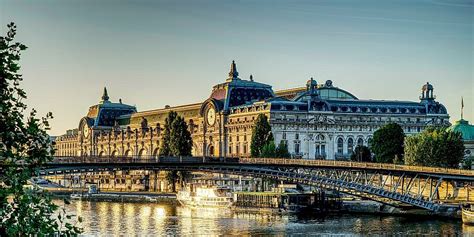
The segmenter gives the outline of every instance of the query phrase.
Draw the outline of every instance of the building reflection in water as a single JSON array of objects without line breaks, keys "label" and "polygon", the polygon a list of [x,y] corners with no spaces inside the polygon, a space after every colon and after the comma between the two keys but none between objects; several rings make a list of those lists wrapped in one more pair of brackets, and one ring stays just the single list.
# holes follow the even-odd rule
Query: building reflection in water
[{"label": "building reflection in water", "polygon": [[422,220],[418,218],[410,218],[383,216],[357,215],[331,215],[324,218],[316,215],[308,217],[241,212],[234,212],[224,209],[193,209],[169,204],[149,203],[128,203],[73,201],[71,206],[67,204],[66,208],[69,214],[76,214],[82,217],[85,235],[121,236],[142,236],[146,235],[161,236],[187,236],[192,235],[217,236],[240,235],[273,235],[277,236],[319,234],[330,235],[334,234],[341,235],[409,235],[431,235],[454,236],[466,234],[474,234],[474,226],[462,225],[460,221],[431,220]]}]

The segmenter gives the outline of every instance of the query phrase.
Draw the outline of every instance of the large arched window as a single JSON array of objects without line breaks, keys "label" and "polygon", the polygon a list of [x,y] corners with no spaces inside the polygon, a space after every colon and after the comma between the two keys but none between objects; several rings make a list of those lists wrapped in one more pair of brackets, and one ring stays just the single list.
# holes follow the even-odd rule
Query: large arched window
[{"label": "large arched window", "polygon": [[343,140],[342,138],[338,138],[337,143],[337,154],[342,155],[343,153]]},{"label": "large arched window", "polygon": [[363,138],[359,138],[358,137],[357,146],[363,146],[364,144]]},{"label": "large arched window", "polygon": [[326,155],[326,143],[324,135],[320,134],[319,133],[316,137],[315,146],[315,159],[325,159]]},{"label": "large arched window", "polygon": [[348,138],[347,154],[350,155],[353,153],[354,146],[354,142],[353,138]]}]

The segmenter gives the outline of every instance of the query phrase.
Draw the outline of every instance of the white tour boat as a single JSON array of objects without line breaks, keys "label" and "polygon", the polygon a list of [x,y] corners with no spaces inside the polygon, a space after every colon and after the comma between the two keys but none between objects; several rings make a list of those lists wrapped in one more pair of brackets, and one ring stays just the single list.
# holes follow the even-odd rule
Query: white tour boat
[{"label": "white tour boat", "polygon": [[185,188],[185,190],[179,191],[177,195],[177,199],[181,204],[185,206],[196,207],[230,207],[233,203],[233,199],[232,194],[230,188],[224,187],[195,187],[191,186]]}]

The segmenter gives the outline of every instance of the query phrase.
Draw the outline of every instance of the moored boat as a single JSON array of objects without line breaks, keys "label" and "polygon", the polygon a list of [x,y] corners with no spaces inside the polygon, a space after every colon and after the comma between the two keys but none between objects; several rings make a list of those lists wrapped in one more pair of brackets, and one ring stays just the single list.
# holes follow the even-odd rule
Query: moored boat
[{"label": "moored boat", "polygon": [[229,188],[225,187],[195,187],[191,186],[183,190],[179,191],[177,195],[177,199],[183,206],[198,207],[222,207],[226,208],[231,206],[233,203],[233,198]]},{"label": "moored boat", "polygon": [[462,207],[462,220],[464,224],[469,224],[474,225],[474,210],[473,205],[469,205],[469,208]]}]

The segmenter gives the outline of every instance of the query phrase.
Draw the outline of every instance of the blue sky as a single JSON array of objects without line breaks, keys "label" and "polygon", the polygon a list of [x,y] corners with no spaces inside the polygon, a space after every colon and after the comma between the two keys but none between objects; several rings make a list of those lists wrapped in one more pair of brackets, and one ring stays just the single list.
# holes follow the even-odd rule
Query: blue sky
[{"label": "blue sky", "polygon": [[18,39],[29,47],[22,57],[23,86],[29,95],[28,104],[43,114],[50,110],[54,115],[52,135],[62,134],[66,129],[77,127],[80,118],[85,115],[89,106],[98,102],[104,86],[107,86],[111,99],[135,105],[141,110],[160,108],[167,104],[176,105],[203,101],[209,96],[212,86],[225,80],[231,60],[236,60],[241,79],[253,74],[256,81],[271,84],[275,90],[301,86],[312,76],[319,82],[331,79],[335,86],[343,88],[364,99],[388,99],[417,101],[422,85],[428,81],[433,84],[438,101],[446,105],[453,121],[460,118],[460,99],[464,95],[465,117],[474,123],[474,67],[473,58],[474,2],[470,0],[404,0],[394,1],[368,0],[288,1],[274,0],[246,1],[206,1],[202,0],[184,1],[51,1],[20,1],[0,0],[0,29],[5,33],[7,22],[14,21],[18,26]]}]

